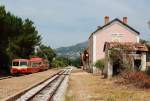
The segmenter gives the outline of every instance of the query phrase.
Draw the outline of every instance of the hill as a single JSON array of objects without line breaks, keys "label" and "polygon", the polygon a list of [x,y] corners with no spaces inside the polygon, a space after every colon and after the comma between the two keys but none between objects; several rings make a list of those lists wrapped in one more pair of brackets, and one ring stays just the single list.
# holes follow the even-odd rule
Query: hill
[{"label": "hill", "polygon": [[85,42],[79,43],[75,45],[66,47],[62,47],[55,49],[58,56],[64,56],[71,59],[74,59],[79,57],[81,52],[86,48],[87,48],[87,41]]}]

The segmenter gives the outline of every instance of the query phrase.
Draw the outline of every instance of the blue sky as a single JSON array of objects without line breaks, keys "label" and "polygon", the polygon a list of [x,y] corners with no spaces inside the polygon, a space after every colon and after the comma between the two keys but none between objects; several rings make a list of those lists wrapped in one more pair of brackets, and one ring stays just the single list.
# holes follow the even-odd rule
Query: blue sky
[{"label": "blue sky", "polygon": [[150,19],[150,15],[149,10],[150,0],[0,0],[0,5],[5,5],[7,11],[9,11],[18,16],[22,17],[23,19],[28,18],[32,20],[37,28],[39,32],[42,36],[42,42],[47,45],[49,45],[55,48],[63,46],[67,46],[82,42],[87,40],[91,32],[92,32],[98,27],[96,26],[101,26],[104,24],[103,17],[107,15],[108,16],[110,16],[110,19],[118,18],[122,19],[122,17],[127,16],[129,25],[133,27],[141,33],[141,37],[147,40],[150,39],[150,29],[148,28],[148,24],[147,24]]}]

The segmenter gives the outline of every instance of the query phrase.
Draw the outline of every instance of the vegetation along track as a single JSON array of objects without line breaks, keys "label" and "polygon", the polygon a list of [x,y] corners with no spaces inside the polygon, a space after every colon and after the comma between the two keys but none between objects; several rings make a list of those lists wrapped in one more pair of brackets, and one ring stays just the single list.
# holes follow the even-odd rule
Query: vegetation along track
[{"label": "vegetation along track", "polygon": [[0,77],[0,80],[9,79],[7,78],[12,78],[14,76],[6,76],[4,77]]},{"label": "vegetation along track", "polygon": [[66,75],[70,74],[71,70],[72,69],[64,69],[64,70],[57,73],[52,76],[44,82],[40,84],[39,84],[36,86],[27,91],[20,94],[16,95],[15,96],[8,99],[7,101],[53,101],[53,97],[57,91],[59,87],[63,81],[66,76]]},{"label": "vegetation along track", "polygon": [[12,75],[0,77],[0,80],[9,79],[10,78],[23,76],[29,75],[31,74],[15,74],[17,75]]}]

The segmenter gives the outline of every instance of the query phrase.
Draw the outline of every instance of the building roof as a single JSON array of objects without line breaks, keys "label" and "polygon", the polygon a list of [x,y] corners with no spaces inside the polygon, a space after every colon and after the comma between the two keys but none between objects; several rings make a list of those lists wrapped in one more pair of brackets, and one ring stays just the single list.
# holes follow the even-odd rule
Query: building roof
[{"label": "building roof", "polygon": [[141,51],[145,52],[149,50],[148,49],[146,45],[144,44],[139,43],[127,42],[105,42],[104,47],[103,51],[104,49],[104,51],[108,49],[117,48],[120,46],[128,47],[127,48],[127,50],[130,51]]},{"label": "building roof", "polygon": [[94,34],[100,30],[101,30],[107,26],[113,23],[113,22],[117,22],[116,21],[122,24],[133,31],[139,35],[141,33],[139,32],[130,26],[119,19],[117,18],[115,18],[115,19],[106,24],[101,27],[99,26],[97,30],[92,33],[89,38]]}]

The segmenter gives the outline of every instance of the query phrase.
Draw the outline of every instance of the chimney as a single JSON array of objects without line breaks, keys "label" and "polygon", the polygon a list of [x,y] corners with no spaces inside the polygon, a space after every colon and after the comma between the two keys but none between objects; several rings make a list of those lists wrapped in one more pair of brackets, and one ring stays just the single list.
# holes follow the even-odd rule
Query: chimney
[{"label": "chimney", "polygon": [[105,16],[104,19],[106,25],[109,21],[109,16]]},{"label": "chimney", "polygon": [[123,17],[123,21],[126,25],[128,22],[128,18],[127,17]]}]

